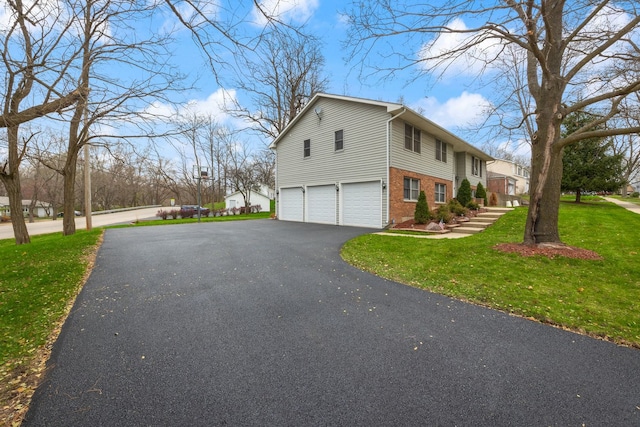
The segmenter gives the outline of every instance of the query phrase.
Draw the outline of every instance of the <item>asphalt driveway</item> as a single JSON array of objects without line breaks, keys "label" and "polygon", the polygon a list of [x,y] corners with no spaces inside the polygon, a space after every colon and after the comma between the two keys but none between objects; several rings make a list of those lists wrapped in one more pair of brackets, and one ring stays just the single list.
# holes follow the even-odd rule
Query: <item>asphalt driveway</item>
[{"label": "asphalt driveway", "polygon": [[25,426],[310,426],[525,425],[529,426],[640,425],[640,352],[390,282],[351,267],[340,260],[339,249],[346,240],[369,230],[266,220],[229,223],[210,223],[108,230],[94,269],[54,347],[47,378],[36,393]]}]

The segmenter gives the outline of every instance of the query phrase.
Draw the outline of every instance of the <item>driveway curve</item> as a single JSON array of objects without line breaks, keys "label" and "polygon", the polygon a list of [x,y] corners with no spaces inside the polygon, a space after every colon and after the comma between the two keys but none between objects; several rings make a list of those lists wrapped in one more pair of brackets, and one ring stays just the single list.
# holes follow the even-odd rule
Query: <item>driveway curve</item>
[{"label": "driveway curve", "polygon": [[24,426],[164,426],[268,426],[529,425],[640,425],[640,352],[384,280],[351,267],[341,260],[339,250],[344,241],[370,230],[266,220],[191,224],[107,230],[95,267],[54,345],[46,379],[36,393]]}]

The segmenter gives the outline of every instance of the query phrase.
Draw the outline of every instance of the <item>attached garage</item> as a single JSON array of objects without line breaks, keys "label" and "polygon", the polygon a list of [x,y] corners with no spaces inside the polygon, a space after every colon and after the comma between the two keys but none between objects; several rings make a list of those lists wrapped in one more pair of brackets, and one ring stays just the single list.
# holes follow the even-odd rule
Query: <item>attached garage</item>
[{"label": "attached garage", "polygon": [[307,202],[307,222],[329,224],[336,224],[336,210],[337,194],[335,184],[330,185],[314,186],[310,186],[306,188]]},{"label": "attached garage", "polygon": [[349,183],[343,184],[341,190],[341,225],[352,226],[378,228],[382,228],[382,194],[380,181],[370,181],[372,182]]},{"label": "attached garage", "polygon": [[279,217],[281,220],[304,222],[304,207],[303,198],[304,194],[301,187],[295,187],[293,188],[284,188],[280,190],[278,203],[279,209]]}]

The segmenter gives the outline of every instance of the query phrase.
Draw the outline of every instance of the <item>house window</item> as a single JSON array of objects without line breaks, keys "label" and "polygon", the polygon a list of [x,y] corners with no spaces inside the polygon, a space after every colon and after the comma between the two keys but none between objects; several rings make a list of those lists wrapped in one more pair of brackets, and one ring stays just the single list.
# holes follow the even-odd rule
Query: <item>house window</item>
[{"label": "house window", "polygon": [[472,157],[472,175],[482,177],[481,159],[480,161],[480,159],[473,156]]},{"label": "house window", "polygon": [[340,130],[335,132],[335,151],[343,150],[343,130]]},{"label": "house window", "polygon": [[417,201],[419,194],[419,179],[409,178],[404,177],[404,199],[407,200]]},{"label": "house window", "polygon": [[435,186],[435,202],[438,203],[445,203],[446,199],[446,185],[444,184],[436,183]]},{"label": "house window", "polygon": [[421,153],[421,131],[418,129],[407,123],[405,123],[405,149],[413,151],[417,153]]},{"label": "house window", "polygon": [[446,143],[437,139],[436,140],[436,159],[445,163],[447,162],[447,147]]},{"label": "house window", "polygon": [[310,139],[306,139],[308,140],[304,140],[304,156],[305,158],[310,156]]}]

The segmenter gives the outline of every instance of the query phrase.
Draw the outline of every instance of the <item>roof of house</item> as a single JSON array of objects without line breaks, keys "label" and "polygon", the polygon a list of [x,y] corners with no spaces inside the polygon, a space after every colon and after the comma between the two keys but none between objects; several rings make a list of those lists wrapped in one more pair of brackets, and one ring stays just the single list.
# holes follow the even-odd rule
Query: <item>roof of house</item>
[{"label": "roof of house", "polygon": [[[251,190],[251,191],[253,194],[257,194],[267,198],[270,198],[269,194],[264,193],[263,191],[259,191]],[[226,196],[225,195],[225,199],[237,195],[242,193],[240,191],[236,191]],[[273,191],[275,190],[269,189],[269,191]]]},{"label": "roof of house", "polygon": [[[5,196],[0,196],[0,206],[9,206],[9,197]],[[36,202],[35,206],[38,207],[49,207],[51,204],[47,202],[37,201]],[[21,202],[23,207],[24,206],[29,206],[32,202],[31,200],[23,199]]]},{"label": "roof of house", "polygon": [[484,160],[494,160],[494,158],[485,153],[481,150],[460,138],[417,112],[402,104],[374,100],[354,97],[322,93],[317,93],[303,109],[287,126],[275,140],[271,144],[269,148],[274,149],[283,137],[286,135],[288,130],[296,124],[313,106],[321,98],[340,100],[378,106],[386,108],[388,113],[394,116],[402,114],[403,119],[411,123],[433,135],[437,138],[444,140],[453,146],[455,151],[459,151],[468,152]]}]

